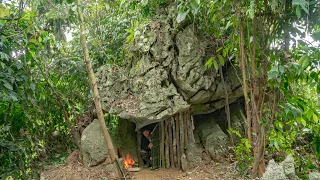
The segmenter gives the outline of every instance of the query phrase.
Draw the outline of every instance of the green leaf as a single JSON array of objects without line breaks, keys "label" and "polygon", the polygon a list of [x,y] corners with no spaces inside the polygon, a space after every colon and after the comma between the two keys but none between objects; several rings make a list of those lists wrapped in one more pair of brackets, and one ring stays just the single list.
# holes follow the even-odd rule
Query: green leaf
[{"label": "green leaf", "polygon": [[270,71],[268,74],[268,80],[270,80],[274,78],[275,76],[276,78],[277,72],[278,71]]},{"label": "green leaf", "polygon": [[214,57],[211,57],[205,64],[206,67],[209,68],[212,66],[214,59]]},{"label": "green leaf", "polygon": [[305,12],[305,13],[309,14],[308,6],[309,6],[307,1],[305,0],[292,0],[292,6],[300,6]]},{"label": "green leaf", "polygon": [[302,69],[304,70],[305,69],[310,65],[310,61],[308,57],[304,60],[304,61],[302,65]]},{"label": "green leaf", "polygon": [[280,65],[279,68],[280,75],[281,74],[285,73],[284,72],[284,66]]},{"label": "green leaf", "polygon": [[37,44],[37,40],[33,38],[34,39],[30,39],[29,42],[30,43]]},{"label": "green leaf", "polygon": [[36,85],[32,83],[31,85],[30,83],[30,90],[31,88],[34,92],[36,86],[34,86]]},{"label": "green leaf", "polygon": [[220,55],[218,55],[219,63],[220,61],[221,66],[224,66],[225,62],[223,57]]},{"label": "green leaf", "polygon": [[296,6],[296,14],[298,18],[299,20],[301,16],[301,11],[300,6]]},{"label": "green leaf", "polygon": [[307,55],[303,55],[299,60],[299,64],[302,65],[307,57],[309,57]]},{"label": "green leaf", "polygon": [[317,30],[317,31],[312,34],[312,36],[314,39],[315,40],[319,41],[320,39],[320,29]]},{"label": "green leaf", "polygon": [[313,117],[313,119],[315,123],[318,123],[319,121],[318,117],[314,112]]},{"label": "green leaf", "polygon": [[219,67],[217,61],[213,61],[213,64],[216,71],[218,71]]},{"label": "green leaf", "polygon": [[278,0],[272,0],[271,3],[271,7],[274,12],[278,6]]},{"label": "green leaf", "polygon": [[305,120],[302,118],[301,121],[302,124],[305,128],[307,124]]},{"label": "green leaf", "polygon": [[13,89],[12,85],[7,81],[5,80],[1,80],[4,82],[4,86],[8,89],[12,91]]}]

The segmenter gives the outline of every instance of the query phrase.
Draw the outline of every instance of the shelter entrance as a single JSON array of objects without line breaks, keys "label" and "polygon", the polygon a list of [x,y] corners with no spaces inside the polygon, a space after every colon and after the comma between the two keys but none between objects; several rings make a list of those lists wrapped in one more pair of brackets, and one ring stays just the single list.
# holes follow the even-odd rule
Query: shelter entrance
[{"label": "shelter entrance", "polygon": [[151,162],[151,168],[154,169],[161,168],[159,167],[167,168],[171,167],[184,168],[184,163],[186,163],[185,155],[187,147],[189,143],[194,143],[194,137],[193,133],[194,127],[193,118],[189,111],[179,113],[174,116],[162,121],[149,125],[142,127],[137,134],[138,157],[139,161],[139,166],[144,168],[146,160],[144,160],[143,153],[138,153],[143,151],[142,147],[143,135],[143,131],[146,129],[150,131],[150,135],[152,146],[150,154]]}]

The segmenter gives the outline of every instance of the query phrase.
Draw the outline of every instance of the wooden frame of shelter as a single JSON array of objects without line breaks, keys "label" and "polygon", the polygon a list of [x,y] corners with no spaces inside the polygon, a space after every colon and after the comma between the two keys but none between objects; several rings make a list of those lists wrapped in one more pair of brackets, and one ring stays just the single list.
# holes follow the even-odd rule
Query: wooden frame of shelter
[{"label": "wooden frame of shelter", "polygon": [[[195,143],[194,134],[193,135],[194,128],[194,124],[193,117],[189,111],[186,111],[175,114],[174,116],[167,119],[159,122],[154,128],[151,133],[151,137],[153,145],[151,153],[152,161],[152,169],[156,169],[160,167],[167,168],[171,167],[175,167],[181,169],[181,156],[186,153],[186,150],[189,143]],[[142,134],[137,132],[137,140],[138,156],[139,166],[144,167],[143,161],[140,155],[141,145],[141,140]]]}]

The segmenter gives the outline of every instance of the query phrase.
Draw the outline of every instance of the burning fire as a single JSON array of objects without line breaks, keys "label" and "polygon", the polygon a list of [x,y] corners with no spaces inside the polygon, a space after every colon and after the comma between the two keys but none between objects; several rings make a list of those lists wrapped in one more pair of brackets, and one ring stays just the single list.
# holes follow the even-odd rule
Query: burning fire
[{"label": "burning fire", "polygon": [[131,158],[131,156],[129,154],[128,152],[125,158],[124,156],[124,168],[128,169],[126,168],[132,168],[132,167],[135,162],[133,158]]}]

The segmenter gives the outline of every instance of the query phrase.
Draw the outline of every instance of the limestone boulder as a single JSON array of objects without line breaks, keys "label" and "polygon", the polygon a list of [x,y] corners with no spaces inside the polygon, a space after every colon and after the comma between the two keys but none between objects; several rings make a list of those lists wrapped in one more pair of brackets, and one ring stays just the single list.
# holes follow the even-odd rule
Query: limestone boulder
[{"label": "limestone boulder", "polygon": [[187,147],[186,154],[187,159],[188,163],[188,167],[191,168],[197,167],[200,163],[201,165],[202,159],[202,154],[204,150],[201,146],[202,145],[191,143],[189,143]]},{"label": "limestone boulder", "polygon": [[275,160],[270,160],[266,169],[266,171],[263,175],[262,180],[294,180],[298,179],[295,173],[295,169],[294,165],[295,163],[292,154],[288,154],[290,155],[287,155],[286,159],[280,163],[279,164],[274,161]]},{"label": "limestone boulder", "polygon": [[101,128],[99,121],[96,118],[91,124],[85,128],[82,134],[81,141],[81,154],[84,166],[87,167],[94,166],[99,164],[103,162],[108,156],[107,144],[106,143],[104,137],[102,133]]},{"label": "limestone boulder", "polygon": [[287,155],[286,159],[279,164],[283,167],[285,174],[288,178],[288,179],[293,180],[296,178],[295,172],[295,168],[294,163],[295,165],[294,159],[292,155],[293,154],[288,154],[290,155]]},{"label": "limestone boulder", "polygon": [[289,180],[285,173],[283,166],[282,166],[278,164],[273,160],[270,160],[268,166],[267,165],[266,171],[263,175],[262,180]]},{"label": "limestone boulder", "polygon": [[219,161],[221,159],[226,155],[227,155],[229,149],[230,143],[229,137],[224,133],[220,127],[216,122],[216,119],[212,116],[207,116],[207,117],[202,120],[201,120],[200,124],[196,127],[196,131],[200,138],[200,140],[203,145],[205,149],[209,154],[212,159],[215,160]]}]

